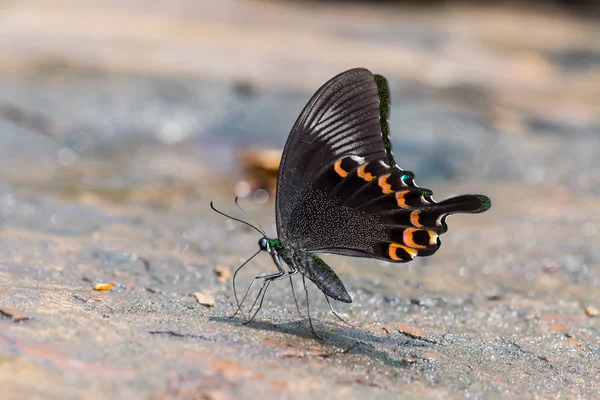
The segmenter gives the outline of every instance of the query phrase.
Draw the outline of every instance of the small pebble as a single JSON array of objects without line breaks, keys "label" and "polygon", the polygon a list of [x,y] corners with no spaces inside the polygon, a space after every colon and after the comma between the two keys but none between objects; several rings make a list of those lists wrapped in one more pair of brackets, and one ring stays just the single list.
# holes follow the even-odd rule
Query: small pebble
[{"label": "small pebble", "polygon": [[222,283],[231,279],[232,275],[231,271],[229,268],[222,266],[217,266],[214,270],[217,276],[217,282]]},{"label": "small pebble", "polygon": [[558,271],[559,269],[559,265],[557,261],[549,259],[544,259],[542,263],[542,268],[543,272],[548,273],[554,273]]},{"label": "small pebble", "polygon": [[590,306],[589,306],[585,308],[585,310],[586,314],[591,317],[596,317],[596,316],[600,315],[600,310],[594,307]]},{"label": "small pebble", "polygon": [[227,394],[221,391],[215,390],[211,390],[205,393],[204,392],[203,398],[207,400],[228,400],[230,397],[227,396]]},{"label": "small pebble", "polygon": [[106,291],[110,290],[115,286],[111,284],[102,283],[98,283],[100,284],[95,284],[93,287],[94,290],[99,291]]},{"label": "small pebble", "polygon": [[199,292],[194,292],[194,296],[198,302],[200,304],[207,307],[212,307],[214,306],[214,302],[215,300],[213,295],[203,293]]}]

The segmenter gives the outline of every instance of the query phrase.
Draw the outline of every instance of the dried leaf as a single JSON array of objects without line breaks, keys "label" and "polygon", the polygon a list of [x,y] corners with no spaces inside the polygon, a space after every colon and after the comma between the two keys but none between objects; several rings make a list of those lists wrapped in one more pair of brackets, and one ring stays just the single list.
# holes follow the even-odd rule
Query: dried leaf
[{"label": "dried leaf", "polygon": [[16,310],[8,308],[2,308],[4,309],[0,309],[0,316],[3,316],[9,318],[14,322],[22,322],[33,319],[34,318]]}]

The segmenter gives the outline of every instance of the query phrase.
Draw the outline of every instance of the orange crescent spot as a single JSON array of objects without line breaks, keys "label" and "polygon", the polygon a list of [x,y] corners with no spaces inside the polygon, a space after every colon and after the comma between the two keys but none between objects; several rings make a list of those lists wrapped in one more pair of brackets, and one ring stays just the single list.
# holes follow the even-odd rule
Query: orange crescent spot
[{"label": "orange crescent spot", "polygon": [[425,248],[428,246],[421,245],[416,243],[413,238],[413,234],[416,232],[420,231],[419,229],[411,228],[406,228],[403,233],[403,241],[407,246],[412,248],[419,249]]},{"label": "orange crescent spot", "polygon": [[[397,191],[395,196],[399,207],[403,208],[407,208],[411,207],[407,205],[404,197],[409,191],[399,191],[398,193]],[[411,222],[412,220],[412,213],[411,215]]]},{"label": "orange crescent spot", "polygon": [[411,258],[414,258],[418,253],[418,251],[399,244],[393,243],[392,242],[389,246],[389,257],[393,260],[401,261],[405,259],[398,257],[396,253],[397,249],[401,249],[408,253]]},{"label": "orange crescent spot", "polygon": [[438,234],[435,232],[430,230],[428,231],[430,238],[430,245],[436,245],[437,243]]},{"label": "orange crescent spot", "polygon": [[386,182],[389,177],[392,174],[387,174],[385,175],[380,177],[378,181],[378,185],[382,188],[382,192],[385,194],[392,193],[391,185]]},{"label": "orange crescent spot", "polygon": [[341,165],[342,161],[342,158],[334,163],[334,169],[336,173],[342,177],[346,177],[348,174],[348,172],[342,169]]},{"label": "orange crescent spot", "polygon": [[366,166],[370,163],[367,162],[360,166],[357,171],[358,176],[366,181],[370,181],[374,179],[375,178],[371,173],[365,172],[365,170]]},{"label": "orange crescent spot", "polygon": [[[421,211],[412,211],[410,215],[410,221],[413,226],[418,227],[423,227],[423,225],[419,222],[420,212]],[[398,197],[398,192],[396,196]]]}]

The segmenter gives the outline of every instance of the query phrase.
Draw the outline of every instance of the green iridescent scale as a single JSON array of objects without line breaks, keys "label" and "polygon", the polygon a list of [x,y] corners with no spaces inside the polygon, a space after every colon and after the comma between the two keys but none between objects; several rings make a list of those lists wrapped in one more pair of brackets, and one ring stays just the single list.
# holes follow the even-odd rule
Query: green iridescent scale
[{"label": "green iridescent scale", "polygon": [[487,196],[481,195],[476,196],[481,200],[481,212],[488,210],[491,206],[491,201]]},{"label": "green iridescent scale", "polygon": [[316,254],[312,253],[308,255],[314,260],[316,265],[324,271],[333,276],[336,281],[337,284],[343,285],[342,281],[339,278],[335,273],[332,268],[319,257]]},{"label": "green iridescent scale", "polygon": [[378,89],[380,105],[380,117],[381,131],[383,140],[387,155],[389,165],[395,168],[396,164],[393,156],[389,130],[389,117],[390,101],[388,84],[386,78],[381,75],[373,75]]},{"label": "green iridescent scale", "polygon": [[278,239],[270,239],[269,242],[269,246],[270,246],[277,249],[282,249],[283,247],[280,240]]}]

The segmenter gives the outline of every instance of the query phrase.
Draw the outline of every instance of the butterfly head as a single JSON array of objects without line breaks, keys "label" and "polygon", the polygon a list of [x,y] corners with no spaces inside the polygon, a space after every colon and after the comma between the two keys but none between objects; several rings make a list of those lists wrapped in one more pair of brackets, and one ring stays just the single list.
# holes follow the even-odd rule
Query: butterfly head
[{"label": "butterfly head", "polygon": [[259,239],[258,244],[261,250],[265,251],[270,252],[270,247],[269,240],[265,237],[261,237],[263,238]]},{"label": "butterfly head", "polygon": [[272,253],[282,249],[284,247],[279,239],[270,239],[266,237],[261,237],[263,238],[259,239],[258,243],[260,250],[266,251],[271,254]]}]

